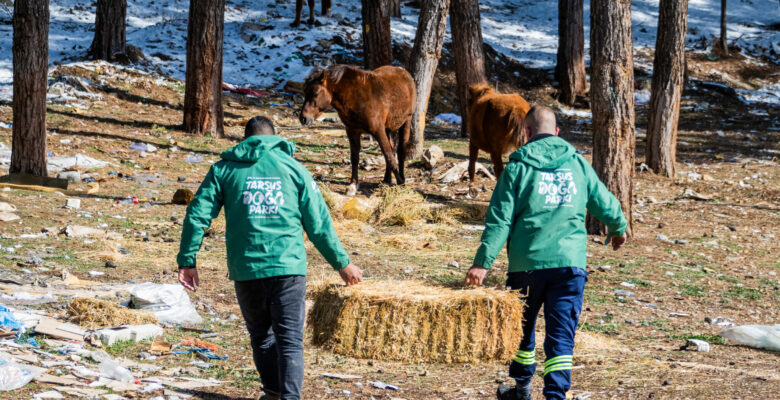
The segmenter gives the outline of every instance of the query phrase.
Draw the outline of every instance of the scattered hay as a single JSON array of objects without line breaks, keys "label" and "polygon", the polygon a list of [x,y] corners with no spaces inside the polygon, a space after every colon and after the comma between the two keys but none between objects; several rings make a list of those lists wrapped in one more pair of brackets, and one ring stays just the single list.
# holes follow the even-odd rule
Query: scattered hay
[{"label": "scattered hay", "polygon": [[342,202],[337,197],[335,193],[331,191],[328,185],[321,182],[317,182],[318,186],[325,202],[329,210],[331,215],[334,220],[340,219],[343,217],[342,210],[343,204],[338,204]]},{"label": "scattered hay", "polygon": [[158,320],[153,314],[147,311],[129,309],[121,306],[109,301],[89,298],[76,298],[69,305],[67,311],[69,321],[77,324],[83,327],[92,328],[113,327],[123,325],[156,324]]},{"label": "scattered hay", "polygon": [[516,293],[482,288],[459,290],[430,287],[416,281],[368,281],[355,286],[329,285],[314,295],[315,302],[307,321],[313,329],[313,343],[330,349],[338,354],[357,358],[414,362],[431,362],[460,363],[511,359],[520,341],[523,304]]},{"label": "scattered hay", "polygon": [[387,246],[403,250],[421,249],[426,244],[437,242],[437,236],[430,233],[418,232],[412,232],[410,233],[406,233],[387,235],[380,235],[379,240]]},{"label": "scattered hay", "polygon": [[389,225],[408,226],[422,221],[426,219],[430,216],[430,210],[423,196],[413,188],[399,185],[382,187],[378,193],[379,203],[374,212],[376,223],[383,225]]},{"label": "scattered hay", "polygon": [[106,262],[110,261],[115,263],[121,261],[125,256],[119,252],[120,243],[109,241],[101,241],[95,244],[99,249],[92,251],[85,251],[75,253],[85,259],[93,260],[102,262]]},{"label": "scattered hay", "polygon": [[433,223],[454,226],[463,223],[484,223],[485,216],[487,211],[487,205],[483,204],[466,202],[459,202],[452,205],[442,205],[431,209],[430,221]]}]

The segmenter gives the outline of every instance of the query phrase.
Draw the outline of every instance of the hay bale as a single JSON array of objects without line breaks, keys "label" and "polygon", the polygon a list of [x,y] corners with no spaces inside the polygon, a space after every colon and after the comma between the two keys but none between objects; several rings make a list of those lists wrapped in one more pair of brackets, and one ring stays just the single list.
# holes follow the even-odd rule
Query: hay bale
[{"label": "hay bale", "polygon": [[520,343],[523,303],[516,293],[483,288],[459,290],[432,287],[416,281],[368,281],[355,286],[331,285],[323,288],[314,296],[315,302],[310,314],[308,323],[313,329],[313,344],[328,348],[338,354],[356,358],[413,362],[467,363],[481,361],[510,360]]},{"label": "hay bale", "polygon": [[130,309],[109,301],[90,298],[75,298],[69,305],[67,311],[69,321],[77,324],[83,327],[94,328],[112,327],[126,325],[156,324],[159,321],[155,315],[147,311]]},{"label": "hay bale", "polygon": [[376,222],[381,225],[391,225],[406,226],[423,221],[430,215],[430,210],[424,198],[421,194],[411,187],[397,185],[399,186],[386,186],[381,188],[378,193],[379,203],[374,213]]}]

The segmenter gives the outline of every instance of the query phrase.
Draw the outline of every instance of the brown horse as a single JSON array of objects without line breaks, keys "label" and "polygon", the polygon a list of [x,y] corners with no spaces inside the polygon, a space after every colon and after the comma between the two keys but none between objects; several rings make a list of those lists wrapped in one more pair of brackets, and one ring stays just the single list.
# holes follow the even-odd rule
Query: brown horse
[{"label": "brown horse", "polygon": [[469,87],[470,94],[469,105],[470,109],[469,120],[470,141],[469,146],[469,171],[470,187],[474,185],[476,161],[480,150],[488,152],[493,163],[496,177],[500,176],[503,169],[502,156],[508,155],[524,144],[525,136],[522,131],[522,127],[525,116],[530,109],[528,102],[517,94],[498,94],[487,84],[477,84]]},{"label": "brown horse", "polygon": [[[295,19],[293,23],[291,23],[291,27],[296,27],[300,25],[301,17],[303,6],[304,0],[296,0],[296,15]],[[308,25],[314,25],[316,21],[314,16],[315,0],[307,0],[309,8],[309,18],[307,22]],[[331,8],[331,0],[322,0],[322,15],[325,16],[329,15]]]},{"label": "brown horse", "polygon": [[[350,146],[352,174],[348,194],[353,194],[357,191],[359,154],[361,145],[360,137],[363,132],[373,136],[378,142],[386,162],[384,183],[392,184],[391,174],[395,175],[397,184],[404,184],[404,164],[409,140],[411,115],[415,105],[416,88],[411,75],[403,68],[391,66],[382,66],[370,72],[346,65],[334,65],[326,69],[315,68],[305,80],[304,89],[305,100],[299,116],[302,124],[308,126],[325,110],[333,105],[345,126]],[[394,152],[394,142],[388,134],[393,131],[397,131],[397,160]]]}]

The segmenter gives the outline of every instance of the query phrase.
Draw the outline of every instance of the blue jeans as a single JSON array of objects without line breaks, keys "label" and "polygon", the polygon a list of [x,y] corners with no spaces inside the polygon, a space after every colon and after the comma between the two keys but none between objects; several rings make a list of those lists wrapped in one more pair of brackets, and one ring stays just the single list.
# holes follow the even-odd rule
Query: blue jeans
[{"label": "blue jeans", "polygon": [[543,393],[547,399],[565,399],[565,395],[571,386],[571,369],[573,365],[574,336],[582,308],[584,289],[588,274],[584,269],[575,267],[566,267],[508,273],[507,286],[514,290],[518,290],[525,296],[526,306],[523,317],[523,336],[517,353],[510,365],[510,377],[514,378],[519,385],[528,385],[536,369],[535,350],[535,324],[540,309],[544,304],[545,330],[544,350],[546,356]]},{"label": "blue jeans", "polygon": [[300,400],[304,373],[303,347],[305,308],[306,280],[304,276],[280,276],[248,281],[235,281],[234,285],[238,302],[249,333],[255,365],[260,375],[264,390],[267,394],[280,396],[283,400]]}]

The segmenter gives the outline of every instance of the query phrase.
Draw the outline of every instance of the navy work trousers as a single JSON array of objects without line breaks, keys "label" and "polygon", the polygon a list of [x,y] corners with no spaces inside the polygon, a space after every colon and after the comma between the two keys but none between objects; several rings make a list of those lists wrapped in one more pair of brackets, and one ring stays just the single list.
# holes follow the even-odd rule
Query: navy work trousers
[{"label": "navy work trousers", "polygon": [[303,341],[304,332],[306,280],[304,276],[282,276],[246,281],[236,281],[234,285],[238,302],[249,332],[255,365],[260,375],[264,390],[269,397],[285,400],[300,400],[304,374]]},{"label": "navy work trousers", "polygon": [[507,286],[514,290],[519,290],[526,298],[526,307],[524,311],[523,337],[516,355],[511,362],[509,374],[521,385],[528,384],[536,370],[535,349],[535,324],[540,309],[544,304],[544,312],[546,332],[543,346],[546,356],[543,393],[547,399],[562,400],[571,386],[571,371],[573,364],[573,353],[575,332],[582,308],[584,288],[587,278],[587,273],[584,269],[575,267],[567,267],[508,273]]}]

